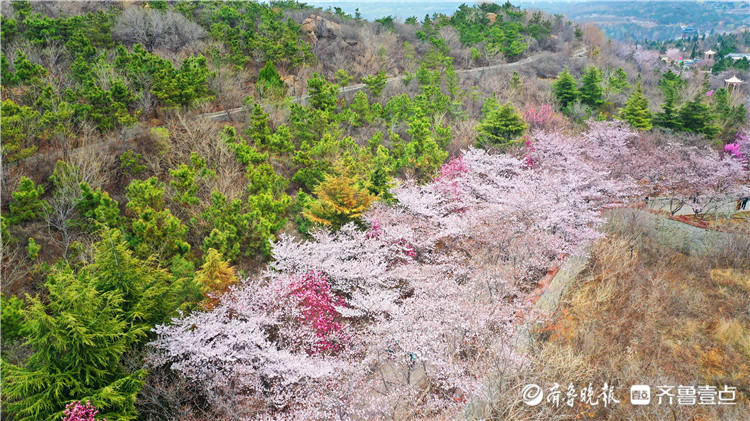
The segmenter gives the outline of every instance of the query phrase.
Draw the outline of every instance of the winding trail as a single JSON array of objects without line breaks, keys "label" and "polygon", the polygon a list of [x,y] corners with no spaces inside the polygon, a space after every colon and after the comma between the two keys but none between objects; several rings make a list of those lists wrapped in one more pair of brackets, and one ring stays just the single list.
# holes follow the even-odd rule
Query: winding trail
[{"label": "winding trail", "polygon": [[[539,59],[542,55],[535,55],[513,63],[503,63],[494,65],[478,67],[469,69],[457,70],[455,74],[462,75],[479,74],[480,78],[484,72],[493,72],[497,70],[512,68],[528,64]],[[231,121],[231,115],[243,112],[244,107],[239,107],[217,112],[201,114],[194,118],[205,118],[217,121]],[[340,95],[356,92],[366,88],[366,84],[361,83],[347,86],[340,89]],[[293,97],[293,102],[305,104],[310,97],[308,94]],[[392,77],[387,79],[386,84],[389,84],[403,80],[405,76],[401,75]]]}]

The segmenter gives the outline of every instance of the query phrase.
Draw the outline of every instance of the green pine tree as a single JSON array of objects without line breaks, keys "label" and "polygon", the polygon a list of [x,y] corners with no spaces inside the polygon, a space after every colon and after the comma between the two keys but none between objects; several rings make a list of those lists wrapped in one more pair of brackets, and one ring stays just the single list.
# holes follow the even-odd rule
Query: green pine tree
[{"label": "green pine tree", "polygon": [[676,101],[676,92],[672,89],[665,90],[665,100],[662,106],[662,111],[658,113],[654,116],[654,125],[674,130],[679,130],[681,127],[680,121],[675,103]]},{"label": "green pine tree", "polygon": [[601,86],[602,78],[599,71],[596,67],[592,66],[584,72],[582,79],[582,85],[580,89],[580,98],[582,103],[588,105],[593,108],[597,108],[604,103],[603,96],[603,90]]},{"label": "green pine tree", "polygon": [[613,74],[609,77],[608,82],[608,86],[611,92],[615,94],[618,94],[626,90],[630,89],[630,85],[628,82],[628,78],[626,72],[620,67],[618,67]]},{"label": "green pine tree", "polygon": [[708,106],[702,102],[702,95],[698,94],[694,99],[683,104],[679,111],[679,118],[681,126],[686,131],[703,134],[708,137],[712,137],[718,134],[720,130],[713,122],[715,117]]},{"label": "green pine tree", "polygon": [[491,146],[506,146],[516,143],[520,137],[524,134],[528,126],[514,106],[510,103],[499,106],[494,99],[490,98],[485,102],[483,117],[476,129],[478,133],[477,144],[482,147]]},{"label": "green pine tree", "polygon": [[8,222],[11,224],[16,224],[33,220],[42,216],[47,205],[46,201],[41,198],[44,193],[44,189],[41,185],[37,186],[32,180],[27,177],[23,176],[20,180],[17,190],[11,194],[12,198],[9,205],[9,213]]},{"label": "green pine tree", "polygon": [[560,106],[561,109],[576,101],[579,95],[577,87],[578,84],[576,80],[566,68],[560,73],[555,81],[552,85],[553,90],[553,94]]},{"label": "green pine tree", "polygon": [[77,271],[62,263],[55,266],[45,284],[47,292],[43,298],[27,296],[28,307],[22,312],[24,325],[22,333],[32,354],[20,364],[3,363],[2,387],[8,410],[20,420],[59,420],[66,404],[73,400],[91,401],[107,419],[128,420],[136,418],[135,401],[146,374],[145,370],[130,372],[122,365],[125,353],[144,344],[153,326],[174,316],[176,309],[201,300],[200,289],[189,280],[173,280],[166,271],[155,266],[152,260],[142,260],[133,256],[118,230],[105,230],[95,248],[93,262]]},{"label": "green pine tree", "polygon": [[644,96],[640,81],[637,84],[635,89],[627,101],[621,113],[622,118],[634,127],[643,130],[650,130],[652,127],[652,118],[651,113],[648,108],[648,99]]}]

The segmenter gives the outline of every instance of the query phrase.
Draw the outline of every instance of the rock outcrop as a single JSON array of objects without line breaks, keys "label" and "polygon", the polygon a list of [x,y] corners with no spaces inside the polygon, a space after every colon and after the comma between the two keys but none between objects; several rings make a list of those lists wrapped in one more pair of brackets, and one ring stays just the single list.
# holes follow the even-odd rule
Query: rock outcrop
[{"label": "rock outcrop", "polygon": [[339,24],[317,15],[311,15],[301,24],[301,29],[306,35],[311,43],[315,44],[322,39],[327,39],[331,40],[342,37],[341,28]]}]

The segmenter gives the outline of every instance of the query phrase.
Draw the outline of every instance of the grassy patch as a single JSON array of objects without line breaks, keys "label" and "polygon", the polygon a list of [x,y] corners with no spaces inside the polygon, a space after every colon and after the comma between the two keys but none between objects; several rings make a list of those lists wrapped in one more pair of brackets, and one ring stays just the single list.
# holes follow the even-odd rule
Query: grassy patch
[{"label": "grassy patch", "polygon": [[[568,287],[555,315],[540,332],[525,371],[503,381],[494,378],[494,393],[468,409],[473,418],[509,419],[676,419],[731,420],[750,419],[750,313],[750,254],[746,238],[733,238],[707,254],[686,253],[660,246],[659,236],[649,231],[649,226],[634,220],[626,224],[610,224],[608,236],[594,246],[587,267]],[[738,388],[737,406],[674,406],[663,405],[633,406],[629,400],[629,388],[635,384],[641,384],[655,385],[691,385],[734,386]],[[528,383],[537,383],[547,390],[555,381],[565,388],[572,381],[577,391],[591,382],[597,394],[605,382],[615,386],[615,394],[620,403],[609,407],[581,405],[555,407],[546,401],[532,408],[520,402],[520,387]]]}]

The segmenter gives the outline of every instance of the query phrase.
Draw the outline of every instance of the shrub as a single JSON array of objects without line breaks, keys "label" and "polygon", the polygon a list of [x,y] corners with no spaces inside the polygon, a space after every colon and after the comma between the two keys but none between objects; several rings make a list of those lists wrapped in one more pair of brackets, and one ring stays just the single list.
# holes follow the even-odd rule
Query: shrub
[{"label": "shrub", "polygon": [[563,119],[561,115],[555,112],[553,107],[548,104],[543,104],[539,106],[527,105],[523,111],[523,118],[528,124],[530,130],[541,129],[545,129],[552,130],[560,128],[563,123]]},{"label": "shrub", "polygon": [[[73,401],[66,406],[63,412],[63,421],[96,421],[96,415],[100,412],[88,401],[84,404],[79,401]],[[107,421],[105,418],[100,421]]]}]

